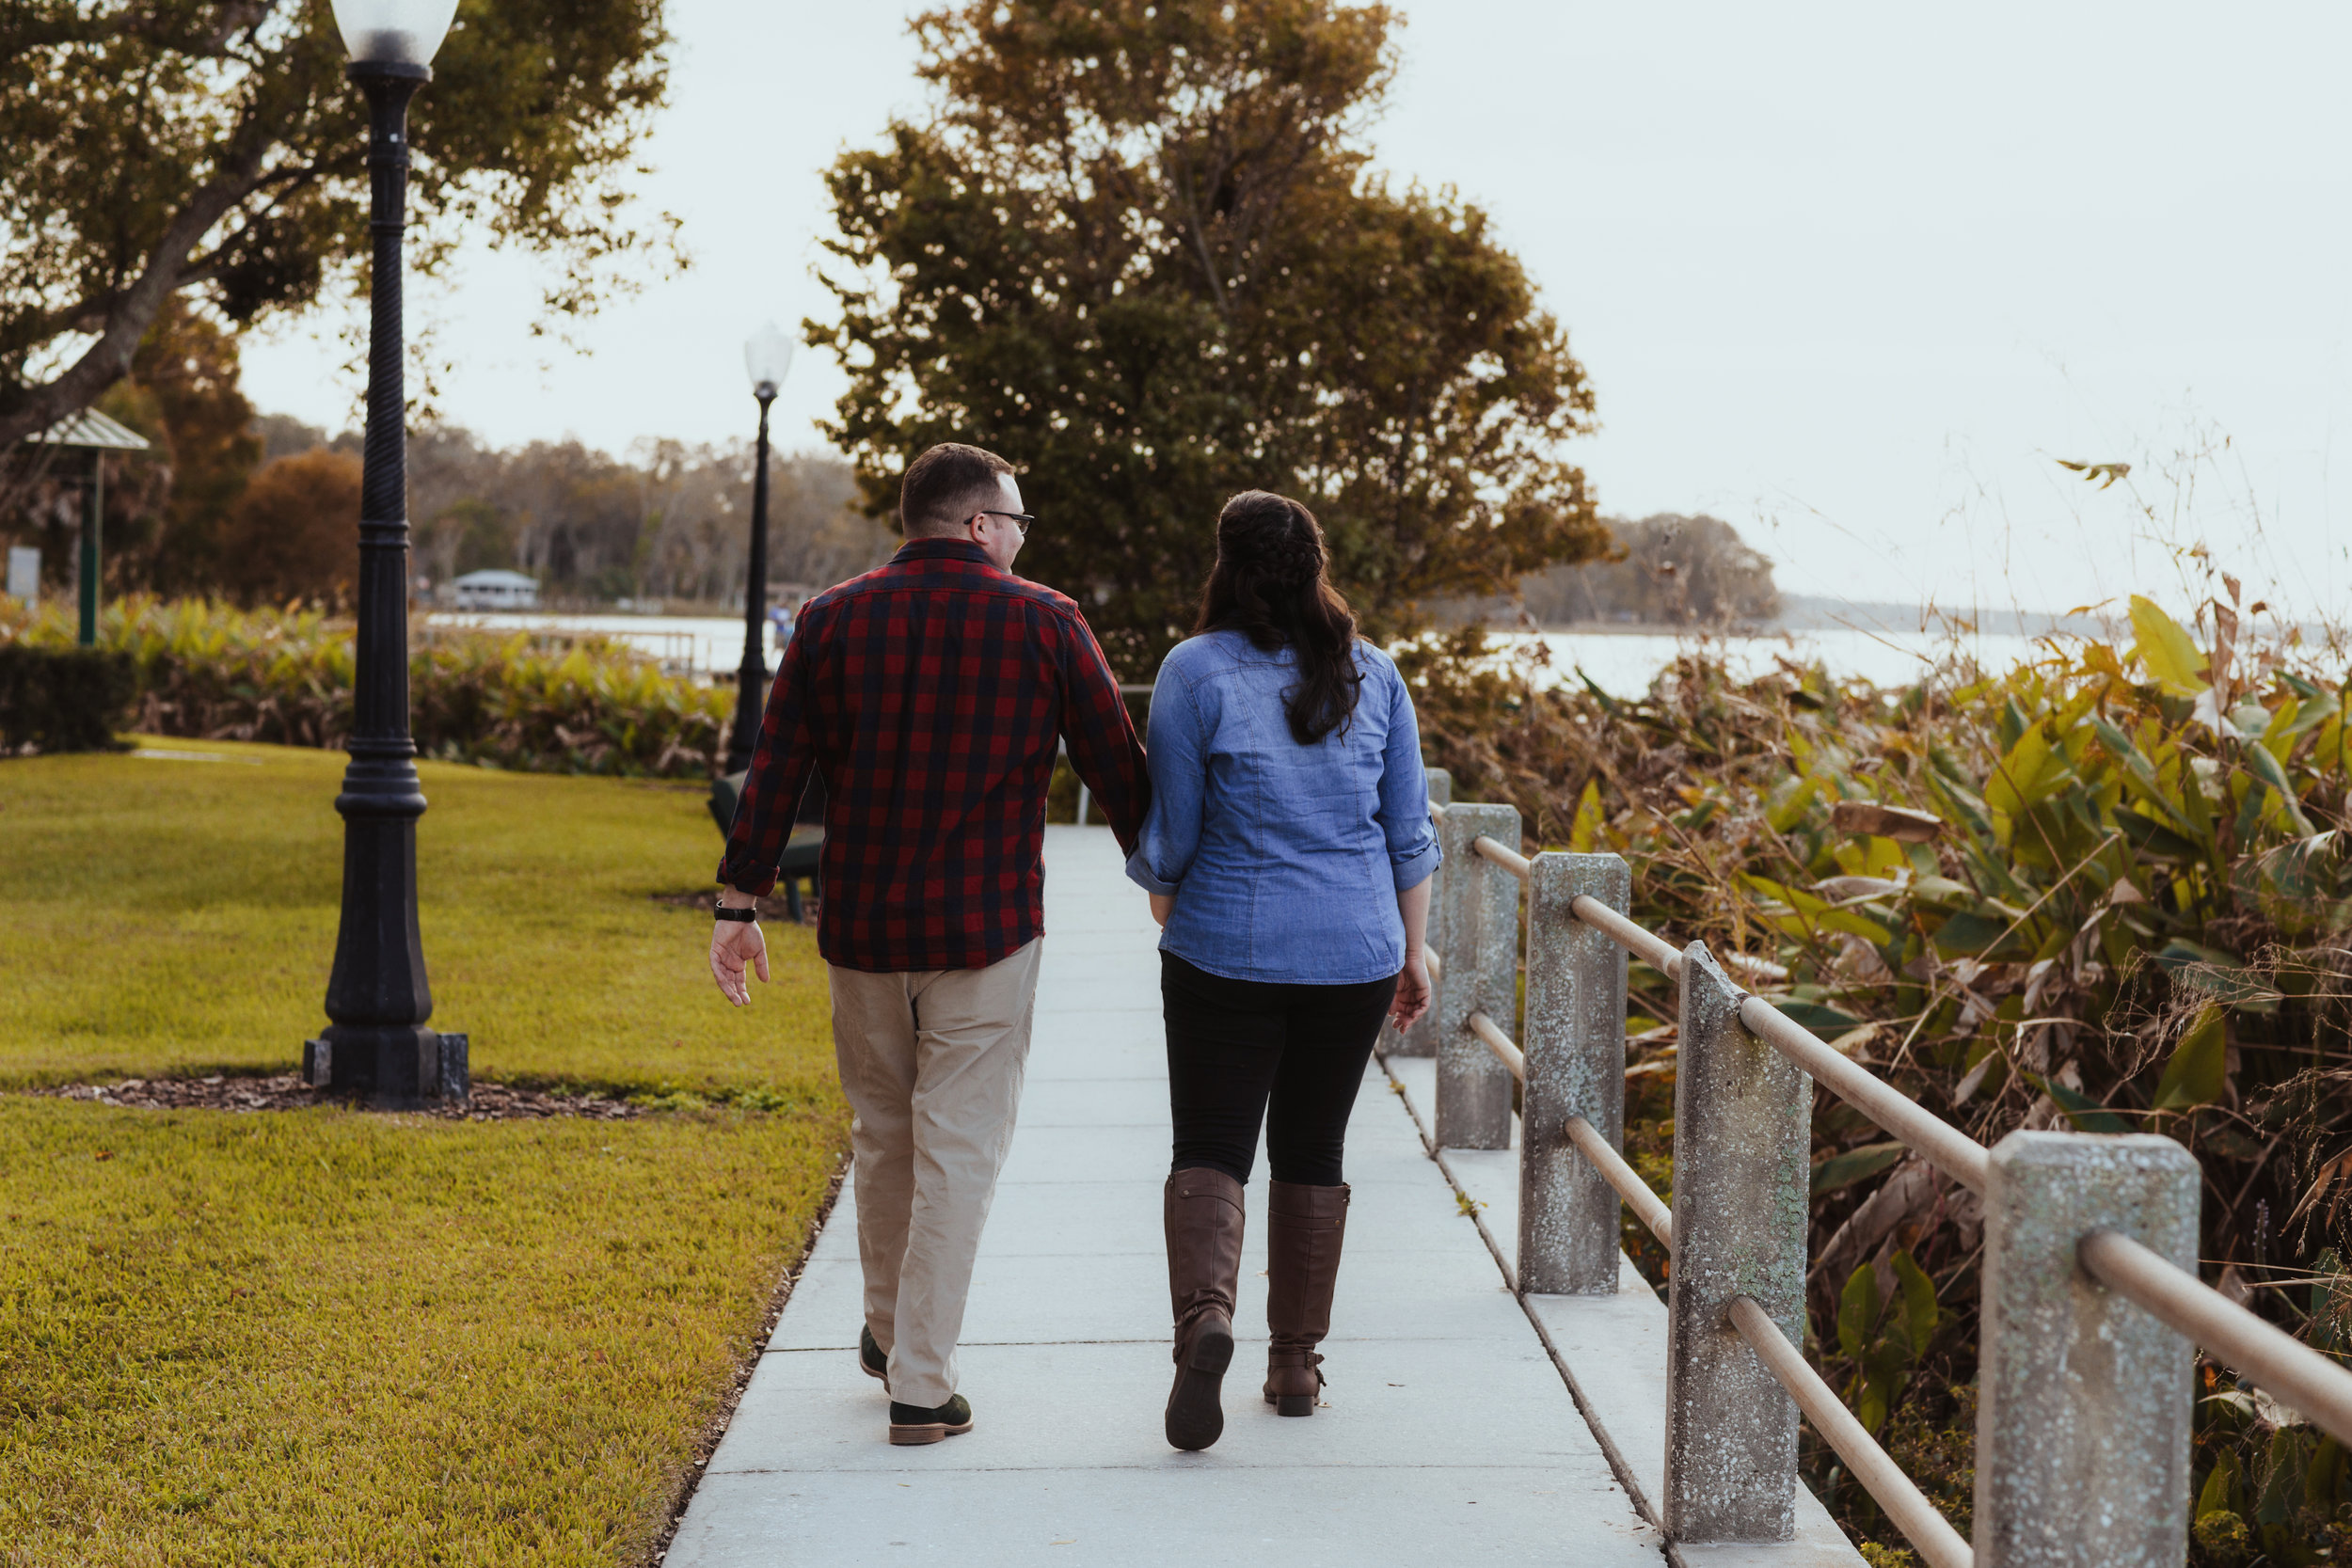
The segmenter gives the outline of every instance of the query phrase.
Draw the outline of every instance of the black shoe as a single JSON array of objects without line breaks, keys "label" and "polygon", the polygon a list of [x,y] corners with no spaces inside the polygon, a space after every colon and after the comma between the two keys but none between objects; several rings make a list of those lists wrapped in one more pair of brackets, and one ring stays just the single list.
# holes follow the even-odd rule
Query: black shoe
[{"label": "black shoe", "polygon": [[859,1367],[866,1375],[884,1382],[887,1392],[887,1356],[881,1350],[869,1328],[862,1326],[859,1346]]},{"label": "black shoe", "polygon": [[936,1443],[948,1436],[969,1433],[973,1428],[972,1410],[964,1398],[959,1394],[938,1408],[930,1409],[894,1402],[890,1405],[889,1443],[895,1446],[914,1446]]}]

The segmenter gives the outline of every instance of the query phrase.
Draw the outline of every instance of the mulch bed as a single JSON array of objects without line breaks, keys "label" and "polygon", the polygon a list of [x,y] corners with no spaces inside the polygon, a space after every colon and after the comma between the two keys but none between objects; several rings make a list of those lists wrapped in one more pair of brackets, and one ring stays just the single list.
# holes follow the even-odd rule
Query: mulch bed
[{"label": "mulch bed", "polygon": [[[268,1077],[214,1075],[200,1078],[128,1079],[109,1084],[78,1084],[32,1090],[36,1094],[120,1107],[210,1109],[240,1112],[297,1109],[341,1102],[335,1094],[305,1085],[295,1073]],[[469,1103],[463,1107],[437,1106],[407,1113],[447,1119],[491,1120],[580,1117],[605,1120],[630,1118],[646,1114],[644,1108],[602,1096],[552,1093],[478,1082],[472,1085]]]}]

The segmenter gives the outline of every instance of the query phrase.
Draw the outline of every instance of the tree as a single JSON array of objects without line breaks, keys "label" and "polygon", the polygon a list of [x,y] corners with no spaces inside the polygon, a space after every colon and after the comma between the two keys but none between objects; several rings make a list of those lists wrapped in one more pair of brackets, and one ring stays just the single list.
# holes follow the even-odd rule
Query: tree
[{"label": "tree", "polygon": [[1588,382],[1516,258],[1493,240],[1483,213],[1451,194],[1395,187],[1370,171],[1360,136],[1394,71],[1388,8],[1327,0],[970,0],[917,18],[930,114],[889,125],[885,146],[845,153],[830,171],[838,325],[809,327],[852,378],[829,434],[854,458],[868,509],[887,514],[906,460],[941,438],[979,442],[1020,465],[1025,496],[1044,520],[1024,551],[1023,570],[1076,596],[1122,669],[1142,675],[1188,627],[1214,549],[1213,518],[1232,492],[1274,487],[1306,499],[1326,524],[1341,585],[1377,631],[1410,627],[1424,597],[1501,592],[1523,573],[1606,549],[1583,474],[1559,452],[1592,415]]},{"label": "tree", "polygon": [[[419,570],[437,582],[480,567],[518,567],[537,574],[550,592],[585,597],[646,596],[723,602],[741,592],[747,562],[752,449],[748,440],[699,446],[667,439],[641,442],[623,459],[569,441],[495,450],[460,426],[432,424],[415,434],[410,449],[411,514],[417,524]],[[774,579],[810,589],[830,585],[885,560],[893,546],[882,527],[858,510],[850,465],[830,452],[771,457],[770,562]],[[267,421],[288,437],[323,438],[293,421]]]},{"label": "tree", "polygon": [[275,460],[254,475],[221,531],[222,586],[232,596],[249,604],[317,599],[339,609],[349,602],[356,583],[358,562],[351,535],[360,499],[361,462],[349,453],[320,448]]},{"label": "tree", "polygon": [[[0,13],[0,450],[87,404],[131,371],[136,349],[175,294],[199,297],[232,327],[310,303],[332,279],[358,280],[368,245],[364,101],[342,75],[344,57],[326,0],[6,0]],[[675,221],[638,228],[621,186],[667,77],[660,0],[468,0],[410,116],[411,140],[423,154],[410,179],[414,263],[429,271],[469,228],[550,256],[559,267],[546,302],[551,313],[585,311],[620,278],[619,263],[661,244]]]},{"label": "tree", "polygon": [[238,348],[233,335],[177,296],[167,302],[135,356],[128,384],[151,394],[170,488],[158,531],[137,575],[144,585],[165,593],[184,593],[212,587],[219,570],[218,535],[262,458],[262,441],[251,429],[254,410],[241,390]]}]

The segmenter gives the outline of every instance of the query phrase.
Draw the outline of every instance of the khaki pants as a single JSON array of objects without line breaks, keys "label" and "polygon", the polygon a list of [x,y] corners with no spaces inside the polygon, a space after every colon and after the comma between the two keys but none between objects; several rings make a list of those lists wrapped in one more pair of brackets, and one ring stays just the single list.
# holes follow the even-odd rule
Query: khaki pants
[{"label": "khaki pants", "polygon": [[985,969],[877,974],[830,967],[834,1038],[841,1080],[852,1111],[855,1195],[866,1324],[888,1357],[892,1400],[930,1409],[946,1403],[957,1388],[956,1349],[977,1244],[1013,1131],[1029,1046],[1041,938]]}]

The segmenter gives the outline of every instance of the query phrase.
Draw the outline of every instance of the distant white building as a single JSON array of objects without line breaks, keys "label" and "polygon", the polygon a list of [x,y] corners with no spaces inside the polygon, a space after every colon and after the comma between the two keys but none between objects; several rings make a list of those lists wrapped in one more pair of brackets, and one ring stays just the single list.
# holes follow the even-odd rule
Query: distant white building
[{"label": "distant white building", "polygon": [[462,610],[530,610],[538,608],[538,581],[519,572],[488,568],[462,575],[451,583],[455,608]]},{"label": "distant white building", "polygon": [[36,547],[11,546],[8,556],[7,594],[31,608],[38,600],[41,552]]}]

